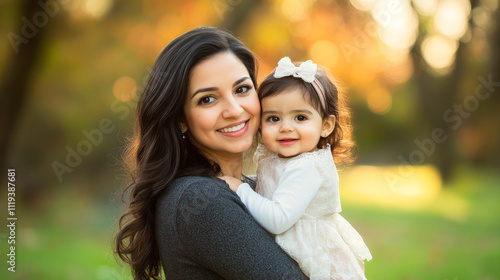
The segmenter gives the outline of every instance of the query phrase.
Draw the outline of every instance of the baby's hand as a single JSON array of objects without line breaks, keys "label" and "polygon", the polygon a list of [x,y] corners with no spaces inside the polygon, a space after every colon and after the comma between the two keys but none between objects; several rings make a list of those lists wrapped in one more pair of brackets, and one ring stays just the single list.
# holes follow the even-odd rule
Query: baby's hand
[{"label": "baby's hand", "polygon": [[240,184],[242,184],[242,181],[233,177],[229,176],[222,175],[224,176],[219,176],[219,178],[225,181],[229,185],[230,189],[236,192]]}]

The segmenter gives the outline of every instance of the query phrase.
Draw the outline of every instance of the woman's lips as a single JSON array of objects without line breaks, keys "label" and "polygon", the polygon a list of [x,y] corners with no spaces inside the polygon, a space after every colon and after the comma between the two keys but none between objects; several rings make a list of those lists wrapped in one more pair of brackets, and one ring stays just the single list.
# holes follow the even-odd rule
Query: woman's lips
[{"label": "woman's lips", "polygon": [[225,136],[232,137],[237,137],[241,136],[247,132],[249,124],[248,126],[249,120],[242,122],[239,124],[233,125],[220,129],[219,129],[216,131]]}]

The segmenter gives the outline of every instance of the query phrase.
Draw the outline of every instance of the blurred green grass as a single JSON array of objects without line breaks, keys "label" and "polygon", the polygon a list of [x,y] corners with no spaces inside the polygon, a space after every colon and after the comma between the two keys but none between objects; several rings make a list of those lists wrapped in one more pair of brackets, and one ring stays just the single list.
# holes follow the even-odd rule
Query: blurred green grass
[{"label": "blurred green grass", "polygon": [[[131,279],[129,268],[118,265],[112,250],[112,242],[117,226],[117,222],[120,212],[113,200],[96,200],[87,194],[67,188],[61,188],[55,196],[36,212],[29,212],[29,208],[23,207],[18,209],[17,215],[18,219],[16,235],[16,273],[9,272],[6,267],[0,273],[0,279],[94,279],[98,280]],[[3,247],[7,250],[5,242]]]},{"label": "blurred green grass", "polygon": [[[446,203],[446,196],[452,194],[466,200],[470,205],[467,215],[461,219],[453,219],[432,211],[406,211],[382,208],[366,205],[343,203],[343,215],[363,236],[373,255],[373,260],[366,264],[367,279],[419,279],[470,279],[485,280],[500,279],[500,220],[498,216],[500,209],[500,176],[497,172],[470,168],[462,168],[453,179],[441,192],[434,203]],[[33,212],[20,210],[18,222],[16,252],[16,273],[7,272],[7,265],[0,273],[0,279],[131,279],[128,267],[118,265],[112,252],[112,241],[120,211],[113,199],[103,199],[99,200],[68,188],[52,198],[41,211]],[[7,252],[6,243],[2,243],[2,252]]]},{"label": "blurred green grass", "polygon": [[[421,211],[408,211],[383,209],[343,204],[343,214],[363,236],[373,255],[373,260],[366,264],[366,274],[368,279],[403,279],[407,280],[418,279],[463,279],[486,280],[500,279],[500,220],[498,216],[500,209],[500,177],[497,171],[466,168],[460,168],[451,182],[446,185],[434,202],[445,205],[435,205]],[[461,219],[451,219],[434,211],[437,208],[454,207],[446,205],[449,196],[458,196],[469,204],[468,213]]]}]

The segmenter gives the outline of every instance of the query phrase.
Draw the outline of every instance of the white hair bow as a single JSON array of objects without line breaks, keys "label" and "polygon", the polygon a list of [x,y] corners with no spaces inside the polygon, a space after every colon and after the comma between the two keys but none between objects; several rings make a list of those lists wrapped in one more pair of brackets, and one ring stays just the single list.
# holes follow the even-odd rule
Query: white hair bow
[{"label": "white hair bow", "polygon": [[274,78],[280,78],[288,76],[291,76],[302,79],[306,82],[311,83],[314,81],[317,70],[317,65],[310,60],[304,61],[306,62],[301,63],[299,67],[296,67],[291,61],[289,57],[283,57],[279,62],[274,74]]}]

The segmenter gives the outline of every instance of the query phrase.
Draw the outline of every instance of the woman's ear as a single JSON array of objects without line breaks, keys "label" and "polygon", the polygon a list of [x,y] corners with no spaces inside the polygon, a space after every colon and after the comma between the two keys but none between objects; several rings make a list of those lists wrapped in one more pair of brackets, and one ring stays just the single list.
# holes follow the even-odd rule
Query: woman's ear
[{"label": "woman's ear", "polygon": [[325,138],[329,136],[333,131],[335,127],[336,122],[336,118],[335,115],[328,115],[323,121],[323,125],[321,133],[321,137]]},{"label": "woman's ear", "polygon": [[188,129],[186,124],[182,121],[179,121],[178,124],[180,128],[180,129],[183,134],[187,132]]}]

